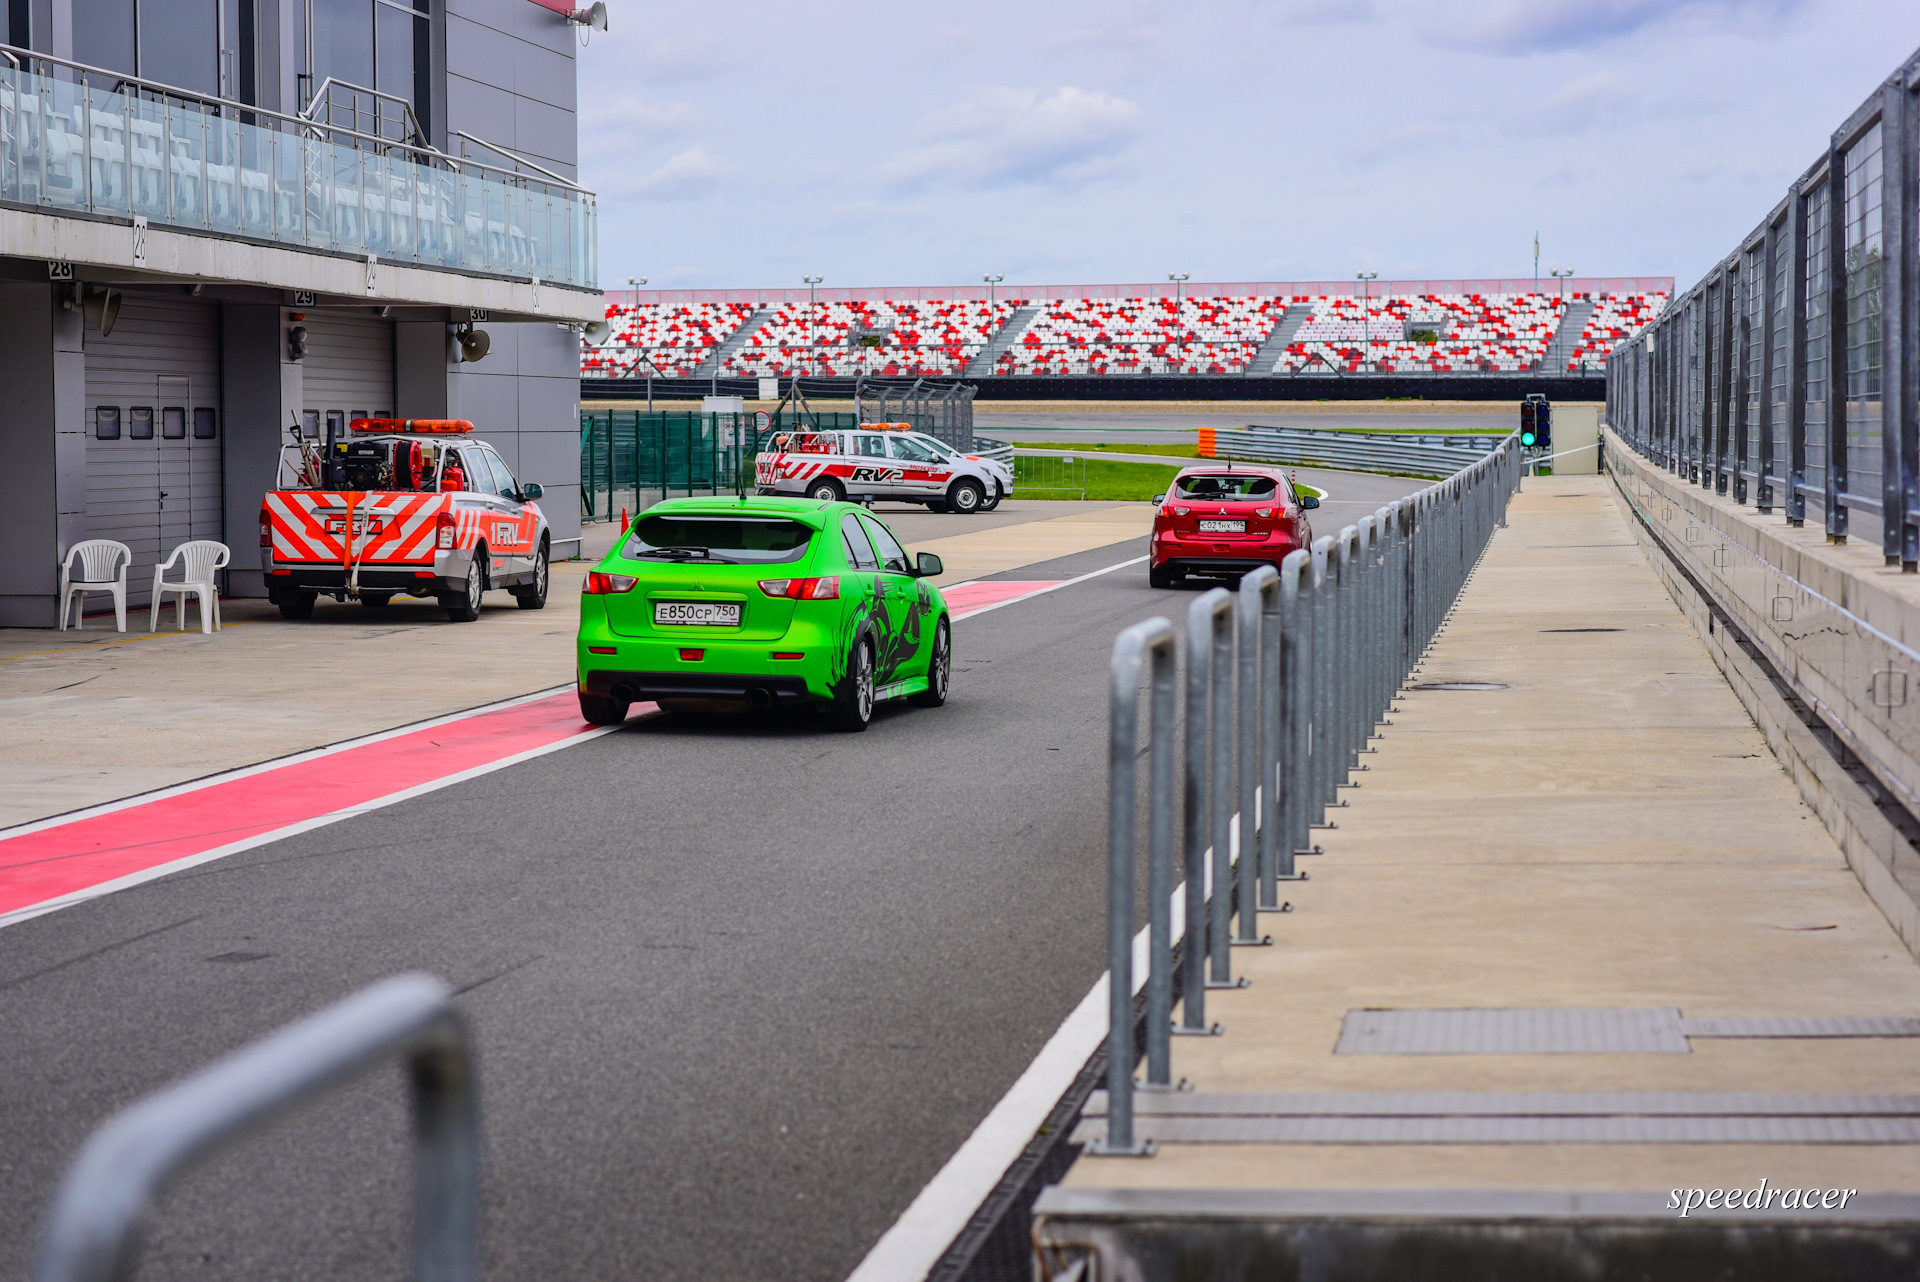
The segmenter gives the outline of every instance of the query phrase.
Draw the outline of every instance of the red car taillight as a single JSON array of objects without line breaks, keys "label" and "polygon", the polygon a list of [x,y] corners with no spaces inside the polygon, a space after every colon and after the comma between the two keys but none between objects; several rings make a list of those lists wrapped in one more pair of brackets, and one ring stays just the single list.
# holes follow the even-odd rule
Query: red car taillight
[{"label": "red car taillight", "polygon": [[437,547],[441,550],[449,550],[454,547],[456,534],[456,520],[451,511],[441,511],[436,518],[437,534]]},{"label": "red car taillight", "polygon": [[259,546],[264,547],[270,547],[272,543],[272,537],[270,519],[267,509],[262,508],[259,514]]},{"label": "red car taillight", "polygon": [[638,582],[637,577],[607,574],[595,571],[587,573],[583,586],[583,595],[598,595],[624,593],[632,590]]},{"label": "red car taillight", "polygon": [[771,597],[798,600],[816,600],[839,599],[839,577],[810,578],[760,581],[759,586],[764,593]]}]

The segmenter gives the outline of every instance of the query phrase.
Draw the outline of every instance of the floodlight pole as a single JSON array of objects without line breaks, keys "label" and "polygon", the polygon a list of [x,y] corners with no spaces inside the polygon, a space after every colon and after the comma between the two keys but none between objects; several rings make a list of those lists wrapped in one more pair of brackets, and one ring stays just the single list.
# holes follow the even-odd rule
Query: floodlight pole
[{"label": "floodlight pole", "polygon": [[[1564,315],[1556,326],[1556,373],[1564,359],[1565,346],[1564,333]],[[1558,280],[1560,302],[1564,305],[1566,279],[1574,274],[1573,269],[1550,269],[1550,273]]]},{"label": "floodlight pole", "polygon": [[818,275],[807,275],[802,278],[809,287],[809,317],[807,331],[810,364],[815,344],[815,329],[817,324],[815,293],[816,286],[823,281],[823,277]]},{"label": "floodlight pole", "polygon": [[994,301],[994,290],[996,285],[1004,280],[1004,274],[984,274],[983,281],[988,284],[989,292],[989,316],[991,317]]},{"label": "floodlight pole", "polygon": [[1370,307],[1370,283],[1379,276],[1377,272],[1360,272],[1355,275],[1363,284],[1363,338],[1364,348],[1363,372],[1371,372],[1371,330]]}]

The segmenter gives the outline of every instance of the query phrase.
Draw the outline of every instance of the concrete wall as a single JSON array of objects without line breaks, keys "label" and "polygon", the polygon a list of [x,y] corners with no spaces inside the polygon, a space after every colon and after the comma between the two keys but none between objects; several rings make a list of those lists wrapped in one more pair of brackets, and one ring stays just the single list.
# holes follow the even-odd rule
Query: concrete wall
[{"label": "concrete wall", "polygon": [[461,145],[450,133],[458,129],[515,150],[570,179],[577,178],[578,147],[576,121],[575,29],[565,18],[528,0],[448,0],[445,10],[446,106],[447,150],[460,155]]},{"label": "concrete wall", "polygon": [[230,596],[265,596],[264,578],[258,557],[257,522],[261,498],[276,476],[280,447],[302,404],[302,366],[287,359],[286,310],[272,304],[223,304],[221,377],[222,421],[226,425],[222,457],[226,539],[231,552],[228,589]]},{"label": "concrete wall", "polygon": [[1767,516],[1684,482],[1634,453],[1610,430],[1603,437],[1606,466],[1664,578],[1802,792],[1837,841],[1862,884],[1916,956],[1920,956],[1920,701],[1920,579],[1886,566],[1878,546],[1827,544],[1820,528],[1787,526],[1777,512]]},{"label": "concrete wall", "polygon": [[0,562],[0,626],[52,626],[57,621],[56,604],[60,561],[72,544],[85,538],[86,506],[82,314],[61,308],[52,285],[39,283],[0,283],[0,386],[0,475],[7,488],[6,502],[0,504],[0,546],[8,550]]},{"label": "concrete wall", "polygon": [[492,342],[489,354],[480,362],[454,363],[447,325],[403,321],[395,326],[396,413],[405,417],[452,417],[473,420],[477,435],[495,446],[519,480],[539,482],[547,492],[541,503],[555,539],[573,538],[580,534],[578,338],[559,325],[480,323]]}]

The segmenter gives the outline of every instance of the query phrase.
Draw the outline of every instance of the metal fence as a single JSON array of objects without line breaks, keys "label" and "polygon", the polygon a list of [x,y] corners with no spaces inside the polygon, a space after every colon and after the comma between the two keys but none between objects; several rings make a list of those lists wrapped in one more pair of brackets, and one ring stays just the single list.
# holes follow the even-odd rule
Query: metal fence
[{"label": "metal fence", "polygon": [[[1146,1152],[1133,1135],[1135,949],[1144,957],[1146,1090],[1171,1090],[1170,1037],[1220,1034],[1205,1012],[1208,989],[1245,985],[1231,975],[1231,945],[1262,943],[1258,913],[1280,911],[1279,882],[1305,878],[1294,865],[1337,799],[1396,694],[1448,614],[1521,481],[1521,451],[1516,433],[1463,471],[1287,556],[1277,571],[1265,566],[1243,577],[1237,595],[1216,587],[1193,599],[1186,616],[1183,799],[1175,808],[1175,624],[1152,618],[1119,634],[1111,662],[1108,951],[1111,1009],[1107,1067],[1109,1102],[1106,1138],[1095,1152]],[[1149,918],[1144,941],[1135,936],[1137,765],[1142,683],[1151,691],[1146,809]],[[1177,1029],[1171,1020],[1174,943],[1182,946],[1182,1018]],[[1173,886],[1175,814],[1183,814],[1183,887]],[[1173,934],[1176,895],[1182,900],[1183,935]]]},{"label": "metal fence", "polygon": [[225,1057],[206,1068],[123,1109],[94,1130],[66,1174],[47,1218],[33,1270],[33,1282],[115,1282],[135,1275],[140,1231],[160,1191],[178,1174],[321,1094],[393,1059],[403,1060],[412,1099],[414,1151],[413,1277],[420,1282],[471,1282],[479,1277],[479,1115],[473,1061],[464,1025],[447,984],[417,972],[388,979]]},{"label": "metal fence", "polygon": [[974,450],[973,403],[978,389],[961,383],[934,383],[918,377],[909,384],[887,383],[862,377],[856,381],[853,393],[856,416],[863,422],[905,422],[962,452]]},{"label": "metal fence", "polygon": [[1083,456],[1029,455],[1022,454],[1012,458],[1013,482],[1011,497],[1068,498],[1085,498],[1088,487],[1087,459]]},{"label": "metal fence", "polygon": [[1916,156],[1920,60],[1913,55],[1832,133],[1828,147],[1751,232],[1646,331],[1615,349],[1607,383],[1607,421],[1635,450],[1691,482],[1800,526],[1811,518],[1836,542],[1877,532],[1887,564],[1920,571],[1920,324],[1916,324]]},{"label": "metal fence", "polygon": [[1238,429],[1201,429],[1200,453],[1226,459],[1244,459],[1439,478],[1449,476],[1486,456],[1502,441],[1499,435],[1358,432],[1310,428],[1249,425]]},{"label": "metal fence", "polygon": [[752,461],[770,434],[797,425],[827,429],[850,429],[859,423],[857,415],[842,413],[721,414],[692,411],[632,411],[606,410],[581,413],[581,475],[582,519],[589,522],[615,519],[623,507],[636,512],[668,496],[753,491]]}]

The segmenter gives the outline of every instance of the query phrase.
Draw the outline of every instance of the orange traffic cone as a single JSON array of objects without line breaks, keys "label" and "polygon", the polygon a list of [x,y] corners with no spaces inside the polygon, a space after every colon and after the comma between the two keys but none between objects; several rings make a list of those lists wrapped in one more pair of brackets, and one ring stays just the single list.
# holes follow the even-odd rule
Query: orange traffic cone
[{"label": "orange traffic cone", "polygon": [[623,505],[620,520],[620,528],[623,535],[629,530],[630,526],[627,510]]}]

